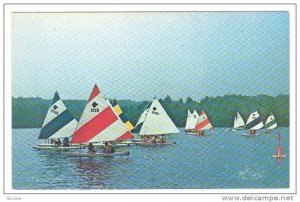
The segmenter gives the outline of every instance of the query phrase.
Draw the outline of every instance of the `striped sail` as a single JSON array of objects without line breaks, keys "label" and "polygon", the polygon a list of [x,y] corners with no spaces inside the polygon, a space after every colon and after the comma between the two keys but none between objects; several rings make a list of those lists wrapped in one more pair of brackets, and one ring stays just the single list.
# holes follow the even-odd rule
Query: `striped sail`
[{"label": "striped sail", "polygon": [[265,124],[265,128],[268,129],[273,129],[277,127],[277,122],[276,124],[275,118],[272,112],[271,112],[268,117]]},{"label": "striped sail", "polygon": [[237,113],[234,120],[234,129],[236,129],[243,128],[245,125],[245,123],[243,119],[239,113],[237,111]]},{"label": "striped sail", "polygon": [[144,135],[163,135],[168,134],[179,133],[178,129],[175,125],[162,106],[156,98],[155,98],[148,109],[146,109],[142,115],[141,121],[142,125],[140,130],[139,135],[143,136]]},{"label": "striped sail", "polygon": [[99,142],[121,140],[126,139],[133,138],[132,134],[127,129],[124,124],[115,112],[108,99],[100,94],[100,91],[97,85],[95,85],[91,94],[88,100],[77,127],[71,142],[74,143],[78,143]]},{"label": "striped sail", "polygon": [[130,131],[134,129],[134,126],[132,124],[128,119],[126,115],[125,115],[115,99],[114,99],[112,103],[112,106],[115,112],[120,118],[127,128],[129,132]]},{"label": "striped sail", "polygon": [[213,129],[213,127],[205,112],[203,111],[201,111],[201,112],[196,125],[195,128],[195,130],[199,131],[202,130],[208,130]]},{"label": "striped sail", "polygon": [[264,125],[260,116],[257,110],[253,110],[253,111],[250,115],[247,121],[244,129],[251,129],[256,130],[260,129],[264,127]]},{"label": "striped sail", "polygon": [[50,107],[49,108],[40,133],[38,139],[48,139],[61,138],[68,137],[72,136],[78,123],[66,107],[63,102],[60,98],[58,92],[56,92],[53,99]]}]

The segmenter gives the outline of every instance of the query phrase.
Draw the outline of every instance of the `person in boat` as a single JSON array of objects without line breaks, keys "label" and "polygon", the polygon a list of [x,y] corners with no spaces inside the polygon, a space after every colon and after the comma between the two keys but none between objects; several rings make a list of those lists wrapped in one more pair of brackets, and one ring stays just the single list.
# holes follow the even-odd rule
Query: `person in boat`
[{"label": "person in boat", "polygon": [[115,150],[112,145],[108,144],[108,142],[105,142],[104,148],[103,151],[105,153],[114,153],[115,151]]},{"label": "person in boat", "polygon": [[70,143],[68,137],[65,137],[63,141],[63,147],[70,147]]},{"label": "person in boat", "polygon": [[50,139],[50,144],[55,144],[56,141],[54,139]]},{"label": "person in boat", "polygon": [[58,139],[55,143],[55,146],[59,146],[57,147],[61,146],[62,143],[59,137]]},{"label": "person in boat", "polygon": [[165,136],[161,136],[157,139],[157,143],[166,143],[166,139]]},{"label": "person in boat", "polygon": [[205,136],[205,131],[203,130],[199,130],[198,133],[199,136]]},{"label": "person in boat", "polygon": [[266,134],[270,134],[271,132],[271,130],[270,129],[266,129],[265,132]]},{"label": "person in boat", "polygon": [[252,135],[256,134],[256,130],[252,129],[249,131],[250,135]]},{"label": "person in boat", "polygon": [[93,144],[91,143],[89,143],[88,148],[88,152],[96,152]]}]

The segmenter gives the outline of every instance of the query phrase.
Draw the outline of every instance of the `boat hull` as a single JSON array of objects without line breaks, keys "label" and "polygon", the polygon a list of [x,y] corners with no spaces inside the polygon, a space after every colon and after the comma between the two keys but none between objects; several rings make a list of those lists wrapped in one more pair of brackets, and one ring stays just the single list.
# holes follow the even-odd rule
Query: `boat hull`
[{"label": "boat hull", "polygon": [[81,152],[83,153],[75,152],[69,152],[65,153],[66,156],[71,157],[105,157],[122,156],[127,156],[131,153],[129,151],[121,152],[122,151],[118,152],[118,151],[114,153],[110,153],[94,152]]},{"label": "boat hull", "polygon": [[[128,146],[136,144],[136,142],[123,142],[125,143],[120,143],[110,144],[115,148],[124,147],[128,147]],[[103,143],[93,143],[94,147],[103,148],[104,148],[105,144]]]},{"label": "boat hull", "polygon": [[[42,150],[57,151],[66,151],[74,149],[78,149],[80,148],[79,146],[75,146],[65,147],[62,146],[58,147],[52,146],[48,146],[42,145],[44,146],[37,145],[32,147],[37,150]],[[81,148],[86,148],[83,146],[82,145]]]},{"label": "boat hull", "polygon": [[146,142],[136,142],[136,145],[147,146],[163,145],[171,145],[176,144],[176,142],[172,142],[160,143]]},{"label": "boat hull", "polygon": [[259,136],[260,134],[259,133],[253,134],[249,134],[245,133],[247,134],[243,134],[240,136],[246,137]]},{"label": "boat hull", "polygon": [[278,155],[274,155],[271,157],[276,158],[285,158],[287,156],[284,154],[279,156]]}]

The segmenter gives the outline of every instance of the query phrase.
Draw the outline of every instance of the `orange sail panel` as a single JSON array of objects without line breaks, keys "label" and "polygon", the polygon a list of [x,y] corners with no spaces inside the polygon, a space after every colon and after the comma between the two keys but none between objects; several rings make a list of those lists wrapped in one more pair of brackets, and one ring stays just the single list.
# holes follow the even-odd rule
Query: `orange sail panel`
[{"label": "orange sail panel", "polygon": [[213,127],[210,122],[205,112],[203,110],[200,114],[199,118],[195,127],[195,130],[199,131],[200,130],[208,130],[213,128]]}]

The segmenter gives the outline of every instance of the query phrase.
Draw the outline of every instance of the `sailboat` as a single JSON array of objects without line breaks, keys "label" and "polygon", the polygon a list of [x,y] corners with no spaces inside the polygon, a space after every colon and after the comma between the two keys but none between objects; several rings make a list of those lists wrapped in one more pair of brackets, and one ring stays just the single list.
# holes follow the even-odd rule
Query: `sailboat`
[{"label": "sailboat", "polygon": [[[90,95],[84,110],[82,114],[77,127],[72,138],[71,143],[84,144],[103,142],[107,142],[119,140],[124,140],[133,138],[133,136],[113,109],[113,108],[108,99],[108,98],[100,94],[100,91],[96,83]],[[106,156],[129,155],[129,152],[122,152],[124,151],[116,152],[114,153],[92,152],[71,152],[67,153],[68,156],[75,157],[83,157]]]},{"label": "sailboat", "polygon": [[204,136],[206,135],[205,130],[210,130],[212,131],[214,129],[204,110],[202,111],[201,111],[200,115],[197,121],[197,123],[195,127],[195,131],[197,131],[193,134],[195,135]]},{"label": "sailboat", "polygon": [[265,129],[266,127],[265,133],[270,134],[272,129],[273,129],[277,128],[277,124],[275,118],[275,117],[272,112],[271,112],[268,117],[265,123]]},{"label": "sailboat", "polygon": [[278,145],[277,145],[275,153],[275,154],[271,157],[280,159],[286,157],[286,153],[285,155],[282,151],[282,148],[280,144],[280,134],[278,134]]},{"label": "sailboat", "polygon": [[179,133],[179,131],[158,100],[158,99],[154,98],[152,102],[148,104],[146,108],[143,112],[139,118],[135,128],[135,132],[139,134],[139,136],[143,136],[142,141],[135,142],[137,143],[135,144],[142,145],[159,145],[174,144],[174,142],[172,143],[166,142],[165,135],[170,134]]},{"label": "sailboat", "polygon": [[[71,113],[69,111],[59,96],[58,92],[56,92],[53,98],[42,126],[38,139],[45,139],[45,144],[40,144],[32,148],[40,150],[42,149],[45,150],[63,150],[76,149],[80,147],[74,145],[70,145],[68,140],[73,134],[78,123]],[[50,141],[56,141],[56,144],[48,142]],[[60,139],[64,139],[64,143],[61,143]],[[47,139],[48,143],[46,143]]]},{"label": "sailboat", "polygon": [[256,131],[264,127],[264,125],[260,116],[257,110],[253,109],[251,114],[249,116],[247,120],[246,124],[244,128],[245,129],[249,130],[247,134],[242,134],[242,136],[251,136],[260,135]]},{"label": "sailboat", "polygon": [[239,113],[238,111],[234,119],[234,124],[233,129],[236,130],[243,130],[245,125],[245,123],[242,117]]},{"label": "sailboat", "polygon": [[199,118],[199,114],[198,114],[195,109],[192,114],[188,109],[188,114],[185,127],[185,134],[191,134],[195,133],[195,127]]}]

